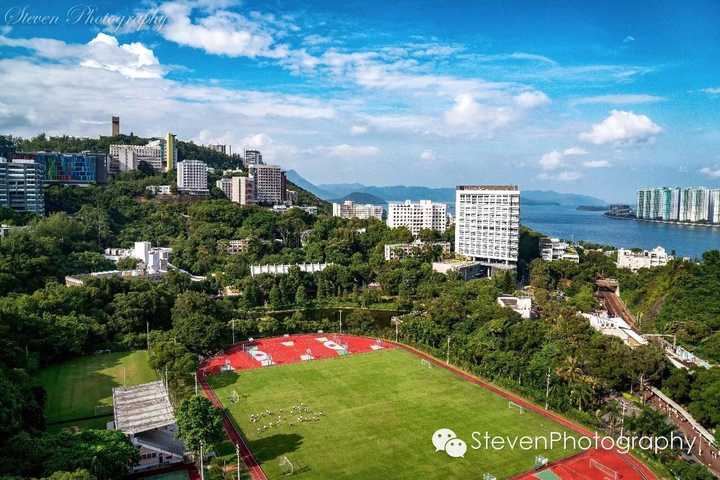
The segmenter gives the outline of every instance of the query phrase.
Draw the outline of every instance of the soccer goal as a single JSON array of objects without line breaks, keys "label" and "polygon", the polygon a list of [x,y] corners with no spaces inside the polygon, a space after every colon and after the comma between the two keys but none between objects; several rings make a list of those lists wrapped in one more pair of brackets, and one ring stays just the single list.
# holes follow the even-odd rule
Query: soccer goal
[{"label": "soccer goal", "polygon": [[619,472],[615,470],[592,458],[589,461],[590,467],[599,470],[603,475],[606,479],[613,480],[618,480],[622,477]]},{"label": "soccer goal", "polygon": [[548,464],[548,458],[542,455],[538,455],[535,457],[534,464],[534,469],[540,469],[544,467]]},{"label": "soccer goal", "polygon": [[483,473],[483,480],[497,480],[495,476],[494,475],[489,473],[485,473],[484,475]]},{"label": "soccer goal", "polygon": [[295,467],[294,465],[287,456],[282,456],[279,460],[278,464],[280,472],[284,475],[291,475],[295,472]]},{"label": "soccer goal", "polygon": [[428,360],[422,359],[421,358],[420,363],[421,367],[428,368],[432,368],[432,365]]},{"label": "soccer goal", "polygon": [[520,405],[512,401],[508,401],[508,408],[516,410],[520,413],[525,413],[526,411],[526,409]]}]

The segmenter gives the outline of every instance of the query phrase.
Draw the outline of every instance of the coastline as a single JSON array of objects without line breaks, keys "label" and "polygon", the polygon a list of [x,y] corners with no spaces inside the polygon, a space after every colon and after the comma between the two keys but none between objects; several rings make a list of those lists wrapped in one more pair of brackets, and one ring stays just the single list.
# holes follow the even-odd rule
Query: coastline
[{"label": "coastline", "polygon": [[698,223],[663,220],[644,219],[633,217],[622,217],[618,216],[604,215],[605,217],[618,220],[635,220],[641,222],[654,223],[674,225],[684,227],[702,227],[715,229],[720,228],[720,224]]}]

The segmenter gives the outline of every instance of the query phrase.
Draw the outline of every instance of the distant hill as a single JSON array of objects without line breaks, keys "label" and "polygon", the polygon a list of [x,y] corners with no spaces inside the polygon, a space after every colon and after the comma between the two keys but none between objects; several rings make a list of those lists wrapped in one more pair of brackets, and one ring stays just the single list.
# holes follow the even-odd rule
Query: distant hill
[{"label": "distant hill", "polygon": [[[411,200],[415,201],[424,199],[452,204],[455,200],[455,189],[451,187],[434,188],[419,186],[368,186],[356,183],[326,184],[316,185],[304,178],[294,171],[288,171],[288,178],[305,189],[324,199],[334,199],[343,198],[351,194],[366,193],[384,200],[382,202]],[[563,193],[552,191],[528,190],[522,190],[521,195],[522,203],[526,205],[560,205],[577,207],[581,205],[590,206],[603,206],[607,204],[604,200],[586,195],[570,193]]]},{"label": "distant hill", "polygon": [[356,203],[364,204],[383,205],[387,203],[384,199],[366,192],[353,192],[341,198],[330,200],[328,200],[334,203],[341,203],[345,201],[349,200]]}]

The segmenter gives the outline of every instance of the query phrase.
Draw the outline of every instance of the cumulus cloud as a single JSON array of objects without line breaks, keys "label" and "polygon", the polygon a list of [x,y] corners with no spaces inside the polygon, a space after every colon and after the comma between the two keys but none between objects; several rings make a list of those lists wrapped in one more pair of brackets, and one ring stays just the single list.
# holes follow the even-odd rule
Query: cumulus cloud
[{"label": "cumulus cloud", "polygon": [[623,43],[630,43],[635,41],[635,38],[633,36],[629,35],[623,39]]},{"label": "cumulus cloud", "polygon": [[565,182],[570,182],[575,181],[579,179],[583,176],[581,172],[576,171],[572,170],[565,170],[560,172],[554,173],[543,172],[538,177],[544,180],[556,181]]},{"label": "cumulus cloud", "polygon": [[542,92],[538,91],[526,91],[514,97],[514,100],[517,105],[523,108],[533,108],[549,104],[550,100],[546,94]]},{"label": "cumulus cloud", "polygon": [[720,95],[720,87],[710,87],[702,90],[705,93],[712,95]]},{"label": "cumulus cloud", "polygon": [[720,167],[704,167],[700,169],[700,173],[710,178],[720,178]]},{"label": "cumulus cloud", "polygon": [[350,130],[351,135],[360,135],[364,134],[368,132],[368,128],[366,126],[362,125],[353,125]]},{"label": "cumulus cloud", "polygon": [[456,97],[453,105],[444,115],[445,120],[449,125],[459,127],[465,127],[472,130],[481,129],[487,129],[491,130],[498,127],[504,126],[514,119],[515,113],[509,108],[505,106],[490,106],[477,102],[474,96],[469,94],[461,94]]},{"label": "cumulus cloud", "polygon": [[587,168],[595,169],[596,168],[606,168],[611,166],[610,162],[606,160],[591,160],[583,162],[583,166]]},{"label": "cumulus cloud", "polygon": [[595,144],[620,143],[630,143],[643,142],[647,141],[664,130],[656,124],[646,115],[639,115],[628,111],[612,110],[609,116],[600,123],[593,125],[592,129],[588,132],[584,132],[580,134],[580,139]]},{"label": "cumulus cloud", "polygon": [[585,155],[589,152],[579,147],[573,146],[562,151],[556,150],[543,154],[539,162],[539,164],[542,169],[547,171],[556,170],[567,166],[566,157],[581,156]]},{"label": "cumulus cloud", "polygon": [[10,38],[0,34],[0,46],[17,47],[33,50],[37,56],[49,60],[72,63],[77,63],[85,67],[107,70],[117,72],[128,78],[161,78],[165,72],[153,51],[138,42],[126,44],[120,44],[116,37],[99,32],[88,44],[69,44],[58,40],[43,38]]}]

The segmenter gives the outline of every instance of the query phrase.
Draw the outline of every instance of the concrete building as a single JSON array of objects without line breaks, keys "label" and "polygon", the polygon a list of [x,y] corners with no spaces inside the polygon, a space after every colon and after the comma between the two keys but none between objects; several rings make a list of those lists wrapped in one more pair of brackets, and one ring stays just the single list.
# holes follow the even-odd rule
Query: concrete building
[{"label": "concrete building", "polygon": [[579,256],[573,247],[566,242],[564,242],[557,238],[544,237],[540,239],[539,246],[542,259],[546,261],[567,260],[575,263],[579,263]]},{"label": "concrete building", "polygon": [[680,205],[680,210],[679,221],[695,223],[707,222],[709,218],[709,209],[710,203],[709,189],[702,187],[690,187],[682,190]]},{"label": "concrete building", "polygon": [[421,230],[428,229],[443,232],[446,230],[447,222],[447,205],[443,203],[434,203],[429,200],[421,200],[418,202],[412,202],[408,200],[402,203],[394,202],[390,202],[388,206],[388,214],[387,223],[390,228],[395,228],[406,227],[415,237],[419,234]]},{"label": "concrete building", "polygon": [[221,190],[228,199],[232,199],[232,178],[227,177],[223,177],[216,181],[216,187]]},{"label": "concrete building", "polygon": [[8,236],[11,232],[16,231],[17,231],[29,228],[29,226],[16,226],[12,225],[0,224],[0,238],[3,238]]},{"label": "concrete building", "polygon": [[301,272],[312,273],[323,271],[330,264],[322,263],[303,263],[301,264],[283,264],[261,265],[251,265],[250,269],[252,277],[263,274],[278,275],[282,275],[287,274],[292,267],[297,267]]},{"label": "concrete building", "polygon": [[254,193],[257,203],[272,205],[285,203],[286,197],[286,176],[284,171],[279,166],[273,165],[253,164],[248,166],[249,175],[253,177],[254,185]]},{"label": "concrete building", "polygon": [[231,199],[234,203],[238,203],[242,205],[250,205],[256,203],[255,190],[255,183],[253,177],[241,176],[235,176],[231,178]]},{"label": "concrete building", "polygon": [[333,203],[333,215],[334,217],[368,219],[373,218],[380,220],[382,220],[383,212],[384,211],[383,207],[379,205],[363,204],[356,204],[350,200],[346,200],[341,204]]},{"label": "concrete building", "polygon": [[232,148],[230,145],[218,144],[210,144],[206,146],[206,147],[211,150],[228,155],[232,155]]},{"label": "concrete building", "polygon": [[262,155],[259,150],[248,149],[244,149],[243,156],[243,161],[245,166],[248,167],[251,165],[260,165],[264,164]]},{"label": "concrete building", "polygon": [[171,185],[150,185],[145,187],[147,191],[154,195],[172,195],[172,189]]},{"label": "concrete building", "polygon": [[120,135],[120,117],[118,116],[112,116],[111,121],[111,135],[114,137]]},{"label": "concrete building", "polygon": [[111,248],[105,249],[105,258],[116,262],[121,259],[126,258],[133,258],[139,261],[138,270],[142,270],[148,274],[164,273],[168,271],[169,265],[169,259],[172,249],[164,247],[152,247],[151,242],[145,241],[135,242],[133,249]]},{"label": "concrete building", "polygon": [[116,387],[112,389],[113,405],[113,421],[109,423],[108,428],[123,432],[140,452],[140,460],[137,464],[130,467],[132,473],[141,472],[165,467],[185,461],[186,449],[179,437],[173,409],[165,384],[161,381],[157,381],[129,387]]},{"label": "concrete building", "polygon": [[644,268],[651,268],[666,265],[673,257],[667,254],[664,248],[659,246],[654,249],[649,251],[645,250],[637,252],[626,249],[618,249],[617,254],[617,259],[616,264],[617,268],[628,269],[634,271]]},{"label": "concrete building", "polygon": [[514,268],[517,262],[519,242],[520,192],[518,186],[468,185],[456,187],[455,253],[473,259],[489,267],[503,269]]},{"label": "concrete building", "polygon": [[405,258],[406,257],[414,255],[427,249],[432,249],[436,247],[440,248],[443,257],[449,256],[451,252],[451,246],[450,242],[424,242],[418,239],[411,243],[386,244],[384,247],[384,257],[386,261]]},{"label": "concrete building", "polygon": [[460,276],[465,281],[477,278],[485,277],[489,274],[490,269],[479,262],[455,259],[438,262],[433,262],[432,267],[433,271],[447,275],[449,272],[457,272]]},{"label": "concrete building", "polygon": [[246,252],[250,245],[250,241],[249,237],[244,239],[230,240],[222,240],[218,241],[218,249],[223,251],[229,255],[235,255]]},{"label": "concrete building", "polygon": [[207,182],[207,164],[198,160],[185,160],[177,164],[177,188],[180,193],[192,195],[207,195],[209,192]]},{"label": "concrete building", "polygon": [[522,316],[522,318],[529,319],[533,317],[532,304],[532,299],[529,297],[501,296],[497,298],[497,303],[502,307],[511,309]]},{"label": "concrete building", "polygon": [[164,145],[165,171],[169,172],[175,169],[178,162],[177,159],[177,154],[176,137],[173,133],[168,132],[165,139]]},{"label": "concrete building", "polygon": [[9,161],[5,157],[0,157],[0,206],[21,212],[29,212],[44,215],[44,168],[42,164],[30,159],[20,159]]},{"label": "concrete building", "polygon": [[113,175],[122,172],[132,171],[137,169],[139,165],[143,162],[153,167],[156,172],[162,172],[164,168],[163,161],[163,147],[159,141],[153,141],[145,145],[127,145],[113,144],[109,146],[109,150],[110,162],[108,172]]}]

